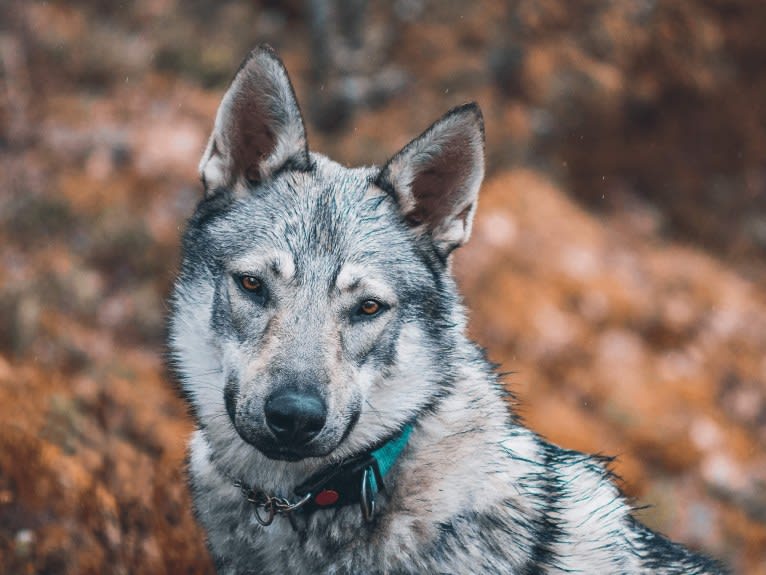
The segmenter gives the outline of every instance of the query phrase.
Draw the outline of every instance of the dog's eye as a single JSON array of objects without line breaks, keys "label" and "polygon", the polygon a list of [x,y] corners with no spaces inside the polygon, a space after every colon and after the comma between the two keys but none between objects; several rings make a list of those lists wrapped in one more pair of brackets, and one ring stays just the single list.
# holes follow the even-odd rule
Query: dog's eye
[{"label": "dog's eye", "polygon": [[234,274],[233,279],[243,293],[252,301],[257,304],[262,306],[266,304],[269,297],[269,291],[266,283],[261,279],[256,276],[248,274]]},{"label": "dog's eye", "polygon": [[263,283],[256,277],[247,275],[239,276],[239,282],[241,286],[245,291],[257,294],[261,293],[263,289]]},{"label": "dog's eye", "polygon": [[369,299],[364,301],[359,305],[357,314],[370,317],[377,315],[381,312],[383,308],[383,304],[376,300],[372,299]]}]

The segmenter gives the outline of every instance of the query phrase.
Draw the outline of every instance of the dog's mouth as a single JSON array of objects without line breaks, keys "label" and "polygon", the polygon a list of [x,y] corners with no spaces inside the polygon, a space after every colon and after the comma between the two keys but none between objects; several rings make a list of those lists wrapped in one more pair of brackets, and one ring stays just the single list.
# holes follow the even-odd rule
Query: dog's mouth
[{"label": "dog's mouth", "polygon": [[283,445],[267,437],[250,437],[237,429],[241,438],[252,447],[261,453],[269,459],[281,461],[296,462],[311,458],[320,458],[330,455],[342,442],[345,438],[345,434],[339,441],[322,441],[312,442],[306,445],[302,446]]},{"label": "dog's mouth", "polygon": [[295,462],[311,458],[319,458],[329,456],[346,440],[355,427],[361,414],[359,409],[354,409],[341,435],[334,438],[332,434],[323,433],[304,445],[286,445],[278,441],[269,433],[249,425],[238,425],[235,417],[230,420],[242,440],[261,453],[269,459],[281,461]]},{"label": "dog's mouth", "polygon": [[321,451],[298,449],[284,447],[268,448],[253,445],[268,459],[291,462],[296,462],[310,458],[325,457],[334,451],[334,447],[325,451]]}]

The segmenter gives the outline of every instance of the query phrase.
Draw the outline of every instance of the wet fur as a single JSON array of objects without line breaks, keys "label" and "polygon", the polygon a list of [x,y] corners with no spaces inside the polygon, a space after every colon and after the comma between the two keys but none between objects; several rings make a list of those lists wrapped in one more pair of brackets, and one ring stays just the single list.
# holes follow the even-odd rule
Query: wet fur
[{"label": "wet fur", "polygon": [[[184,234],[182,266],[173,293],[170,335],[173,363],[199,427],[191,440],[189,472],[196,513],[208,536],[209,547],[220,574],[321,573],[626,573],[697,574],[722,572],[719,566],[648,530],[631,516],[631,508],[613,482],[605,460],[553,446],[521,425],[510,410],[502,384],[479,348],[465,336],[465,316],[449,267],[449,253],[468,239],[483,167],[481,115],[475,105],[455,109],[381,168],[347,169],[326,158],[306,151],[302,121],[281,63],[269,49],[259,48],[246,60],[226,96],[201,167],[207,190]],[[261,527],[232,479],[243,480],[273,494],[292,497],[292,489],[320,468],[367,450],[411,422],[415,426],[410,441],[389,477],[374,522],[366,524],[356,506],[319,511],[301,520],[300,530],[279,516],[270,527]],[[258,419],[265,394],[282,384],[320,387],[330,407],[327,428],[298,460],[267,457],[259,447],[271,441]],[[243,300],[232,282],[232,270],[249,267],[269,278],[273,299],[271,308]],[[392,300],[392,308],[377,324],[358,326],[348,316],[356,289]],[[244,126],[263,137],[239,137],[225,102],[236,102],[237,114],[250,114],[245,97],[261,98]],[[272,106],[265,120],[259,86],[266,86]]]}]

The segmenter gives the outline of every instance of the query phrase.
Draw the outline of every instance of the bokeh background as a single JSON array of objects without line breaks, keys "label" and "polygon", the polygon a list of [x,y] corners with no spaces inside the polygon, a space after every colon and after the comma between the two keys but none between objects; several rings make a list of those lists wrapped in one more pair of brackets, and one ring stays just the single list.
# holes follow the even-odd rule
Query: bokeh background
[{"label": "bokeh background", "polygon": [[256,42],[270,42],[282,55],[297,88],[313,148],[350,165],[380,163],[453,105],[477,99],[486,114],[488,171],[472,242],[457,255],[455,267],[471,312],[471,331],[501,367],[529,426],[566,447],[619,456],[614,465],[626,494],[650,506],[638,513],[651,527],[727,561],[737,573],[766,574],[766,11],[766,3],[755,0],[529,0],[464,2],[427,0],[218,1],[138,0],[133,2],[0,0],[0,569],[5,573],[209,573],[211,569],[184,483],[184,442],[193,426],[163,365],[165,301],[178,259],[179,232],[202,192],[195,171],[220,97],[241,59]]}]

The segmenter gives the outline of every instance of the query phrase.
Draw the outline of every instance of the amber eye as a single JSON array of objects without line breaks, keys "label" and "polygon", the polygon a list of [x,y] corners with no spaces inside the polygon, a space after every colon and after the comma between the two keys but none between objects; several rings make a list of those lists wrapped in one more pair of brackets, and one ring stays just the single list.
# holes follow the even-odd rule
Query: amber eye
[{"label": "amber eye", "polygon": [[366,300],[360,305],[359,309],[362,314],[370,316],[377,314],[381,309],[381,305],[378,301],[370,299],[371,300]]},{"label": "amber eye", "polygon": [[252,292],[257,292],[261,290],[262,286],[262,282],[257,278],[253,276],[249,276],[245,275],[240,277],[240,283],[243,288],[247,291]]}]

